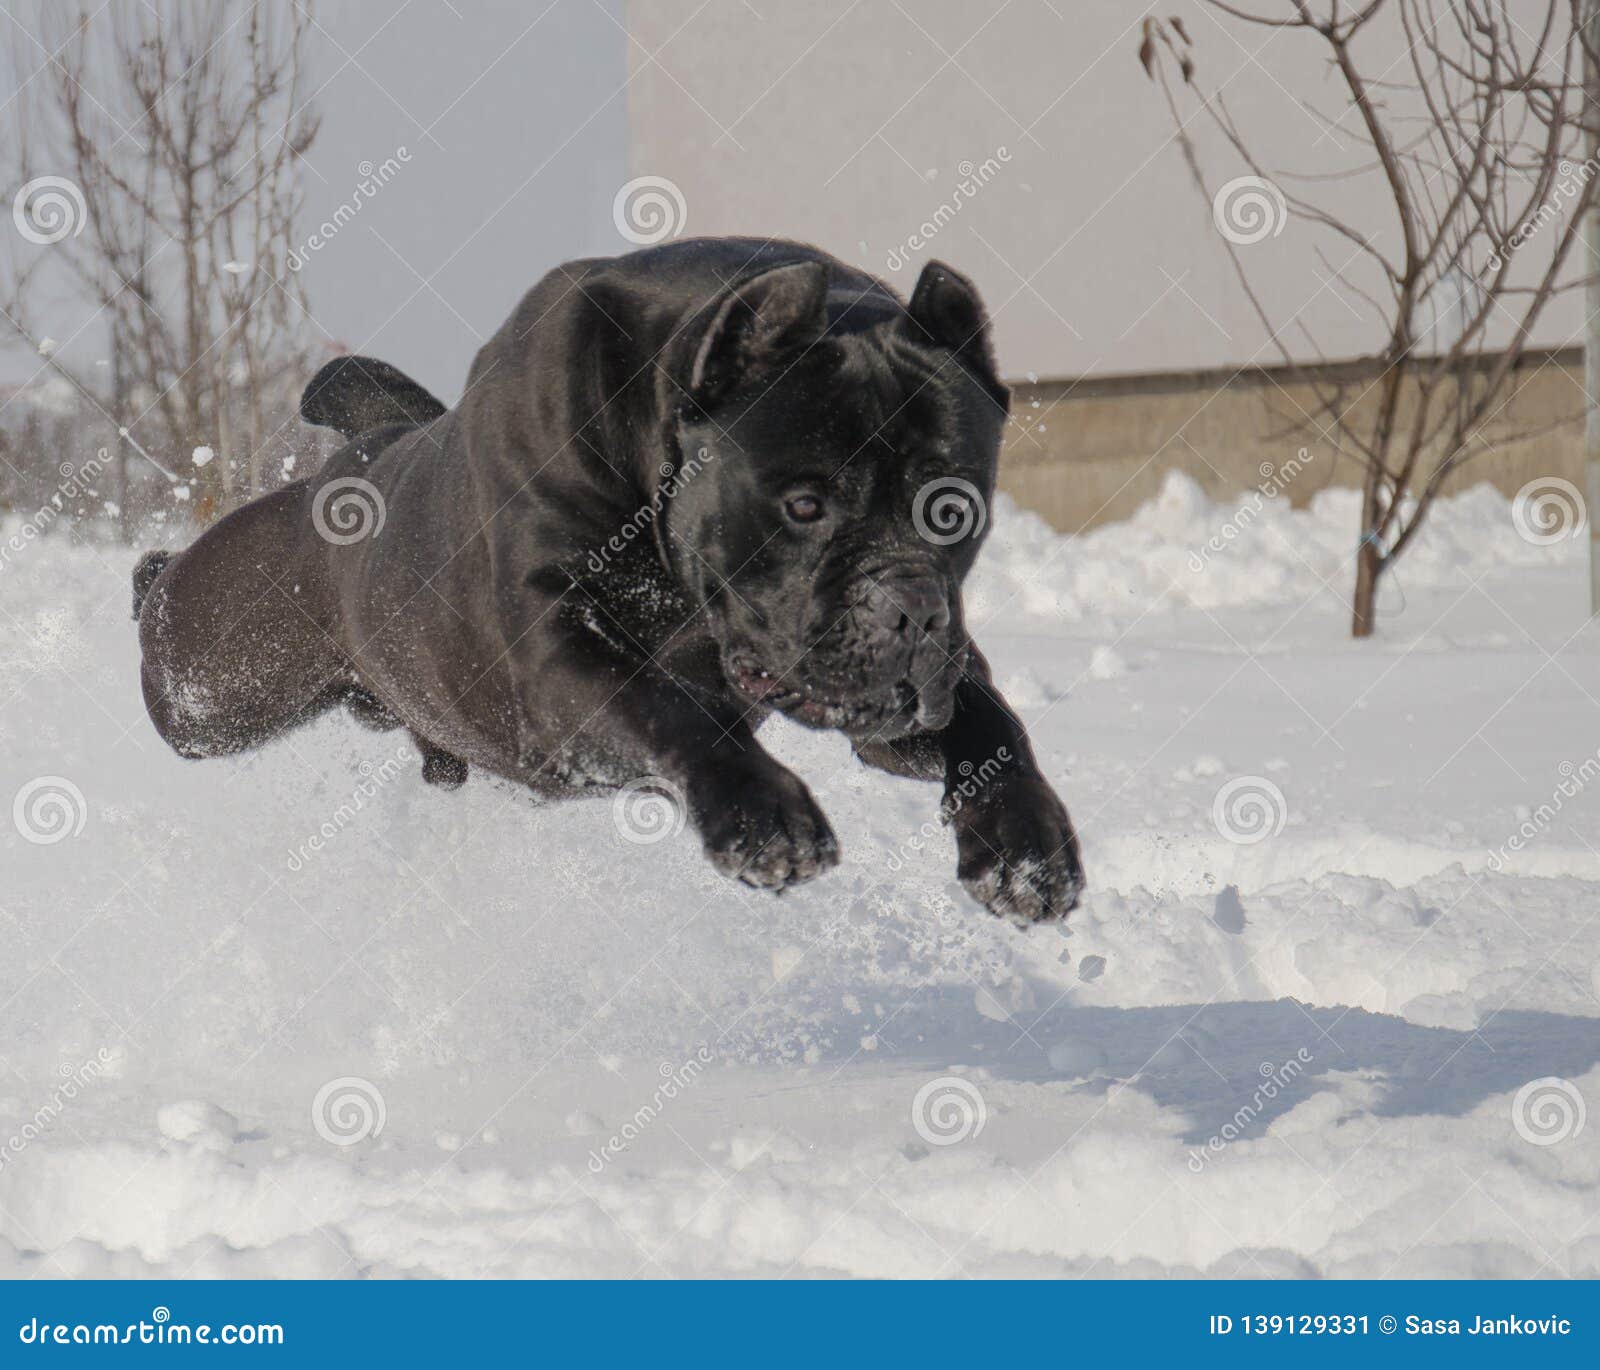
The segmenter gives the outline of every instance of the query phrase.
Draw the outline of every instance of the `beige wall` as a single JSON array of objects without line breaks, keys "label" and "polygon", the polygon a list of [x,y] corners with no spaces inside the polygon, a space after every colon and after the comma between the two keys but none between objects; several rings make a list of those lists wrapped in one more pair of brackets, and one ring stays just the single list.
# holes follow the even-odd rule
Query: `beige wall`
[{"label": "beige wall", "polygon": [[[1278,374],[1247,372],[1018,385],[1013,390],[1013,418],[1001,463],[1001,488],[1065,532],[1125,518],[1158,491],[1169,471],[1183,470],[1216,499],[1227,500],[1260,485],[1264,469],[1279,470],[1305,446],[1310,460],[1283,491],[1297,507],[1328,484],[1359,485],[1362,470],[1303,427],[1317,407],[1309,386]],[[1489,480],[1509,496],[1535,477],[1561,476],[1583,489],[1582,358],[1570,352],[1531,354],[1519,369],[1508,401],[1484,434],[1484,452],[1465,463],[1446,491]],[[1376,403],[1377,389],[1356,378],[1351,418],[1359,428]]]}]

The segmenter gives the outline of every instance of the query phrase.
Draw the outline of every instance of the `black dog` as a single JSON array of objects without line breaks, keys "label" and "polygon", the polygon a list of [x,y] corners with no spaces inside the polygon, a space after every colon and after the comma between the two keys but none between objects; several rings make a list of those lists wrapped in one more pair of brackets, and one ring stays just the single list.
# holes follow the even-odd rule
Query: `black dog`
[{"label": "black dog", "polygon": [[928,264],[906,306],[882,283],[814,249],[781,241],[701,240],[569,264],[546,275],[476,358],[464,398],[453,411],[385,364],[351,356],[329,364],[306,388],[301,414],[352,439],[321,471],[226,516],[181,554],[149,553],[134,575],[147,708],[160,734],[185,757],[248,749],[341,703],[370,726],[407,726],[421,745],[427,780],[458,785],[474,764],[547,794],[591,793],[641,781],[678,793],[718,870],[753,885],[782,889],[837,864],[836,837],[803,782],[760,747],[754,731],[771,711],[848,735],[862,760],[896,774],[944,781],[965,887],[993,911],[1027,921],[1066,913],[1083,881],[1073,828],[965,629],[959,590],[982,541],[1009,395],[995,373],[984,310],[971,284],[943,265]]}]

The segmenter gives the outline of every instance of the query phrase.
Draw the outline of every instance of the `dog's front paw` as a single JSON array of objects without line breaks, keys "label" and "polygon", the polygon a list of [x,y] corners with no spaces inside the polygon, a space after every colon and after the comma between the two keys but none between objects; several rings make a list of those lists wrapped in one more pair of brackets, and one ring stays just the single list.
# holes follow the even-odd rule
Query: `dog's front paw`
[{"label": "dog's front paw", "polygon": [[708,857],[718,872],[754,887],[778,890],[812,879],[839,863],[838,844],[830,825],[804,784],[791,773],[776,765],[757,768],[721,769],[691,790],[690,805]]},{"label": "dog's front paw", "polygon": [[958,879],[971,896],[995,914],[1025,924],[1063,917],[1076,906],[1084,881],[1077,839],[1069,815],[1049,785],[1040,776],[1012,775],[952,812],[950,820],[955,830],[959,858]]}]

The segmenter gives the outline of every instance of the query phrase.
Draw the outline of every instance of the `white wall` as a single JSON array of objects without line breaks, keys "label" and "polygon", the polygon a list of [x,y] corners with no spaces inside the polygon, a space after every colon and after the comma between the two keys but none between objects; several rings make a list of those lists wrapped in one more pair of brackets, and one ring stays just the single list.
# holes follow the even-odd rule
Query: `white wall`
[{"label": "white wall", "polygon": [[[631,170],[671,178],[685,194],[688,232],[769,234],[809,239],[905,288],[926,256],[937,255],[977,278],[995,312],[1002,364],[1012,376],[1162,371],[1279,360],[1241,292],[1210,216],[1172,140],[1172,121],[1158,87],[1146,80],[1136,57],[1145,5],[1123,0],[753,0],[629,0]],[[1223,88],[1234,118],[1258,137],[1268,168],[1322,176],[1372,160],[1346,126],[1329,131],[1304,104],[1340,111],[1339,84],[1324,70],[1313,38],[1222,24],[1193,0],[1170,0],[1195,40],[1203,84]],[[1244,250],[1252,275],[1279,318],[1306,322],[1327,357],[1356,355],[1374,344],[1374,312],[1350,292],[1328,288],[1318,246],[1339,266],[1352,250],[1292,217],[1281,234]],[[954,195],[961,163],[982,164],[1004,147],[1009,158],[903,270],[888,266],[889,255]],[[1382,197],[1370,176],[1336,182],[1332,194],[1375,234],[1386,232]],[[1397,82],[1409,74],[1399,35],[1374,30],[1364,58]],[[1207,134],[1201,156],[1213,187],[1247,170]],[[1539,341],[1565,343],[1582,321],[1574,302],[1554,314]],[[1314,355],[1296,327],[1290,331],[1297,355]]]}]

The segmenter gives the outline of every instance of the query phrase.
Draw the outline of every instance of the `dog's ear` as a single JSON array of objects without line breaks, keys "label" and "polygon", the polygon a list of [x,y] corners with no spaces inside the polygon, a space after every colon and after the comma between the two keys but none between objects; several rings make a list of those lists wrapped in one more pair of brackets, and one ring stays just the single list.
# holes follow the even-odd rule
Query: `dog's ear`
[{"label": "dog's ear", "polygon": [[826,326],[827,264],[820,262],[805,262],[771,269],[731,289],[717,307],[697,350],[689,384],[695,401],[711,405],[739,383],[792,358],[823,336]]},{"label": "dog's ear", "polygon": [[909,332],[918,341],[946,348],[970,364],[986,382],[998,388],[999,380],[992,349],[988,314],[976,289],[968,279],[942,262],[930,260],[921,271],[907,310],[910,323]]}]

